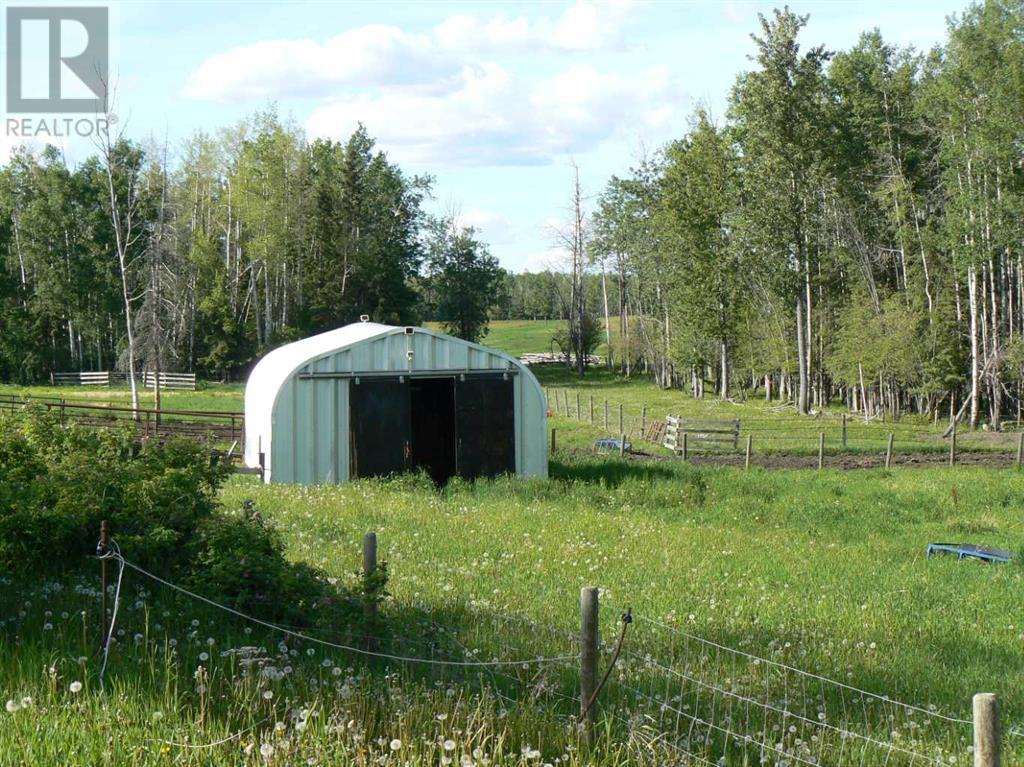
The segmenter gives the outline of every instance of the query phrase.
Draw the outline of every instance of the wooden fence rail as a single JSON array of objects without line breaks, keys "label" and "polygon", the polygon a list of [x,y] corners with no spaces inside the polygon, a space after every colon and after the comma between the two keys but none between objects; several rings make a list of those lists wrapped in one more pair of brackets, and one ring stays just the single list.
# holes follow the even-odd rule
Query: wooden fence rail
[{"label": "wooden fence rail", "polygon": [[125,424],[132,425],[139,436],[183,436],[198,439],[210,439],[220,442],[244,442],[244,414],[226,411],[176,410],[141,408],[134,410],[128,406],[103,405],[78,402],[55,398],[25,398],[9,395],[0,395],[0,411],[19,412],[30,406],[43,407],[48,413],[58,413],[61,423],[73,422],[82,426],[99,428]]}]

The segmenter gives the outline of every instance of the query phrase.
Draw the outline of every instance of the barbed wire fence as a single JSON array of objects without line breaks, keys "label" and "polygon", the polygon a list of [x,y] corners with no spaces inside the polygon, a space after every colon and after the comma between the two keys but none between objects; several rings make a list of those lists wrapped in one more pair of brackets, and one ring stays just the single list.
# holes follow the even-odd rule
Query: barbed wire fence
[{"label": "barbed wire fence", "polygon": [[599,610],[600,592],[594,588],[582,589],[579,634],[504,612],[474,613],[464,627],[450,628],[426,613],[416,626],[416,636],[384,632],[374,636],[348,633],[342,642],[318,632],[263,620],[194,592],[149,571],[127,558],[105,528],[97,553],[102,565],[113,561],[119,569],[103,638],[101,680],[107,670],[127,573],[185,599],[198,602],[302,646],[315,646],[347,656],[420,670],[427,678],[473,685],[494,695],[503,705],[548,711],[580,735],[583,742],[593,744],[598,727],[613,741],[644,754],[651,763],[686,765],[854,765],[861,767],[952,765],[999,766],[1001,741],[1011,742],[1014,755],[1024,746],[1024,734],[1014,727],[1000,737],[998,706],[993,695],[976,695],[972,719],[942,713],[935,706],[907,703],[706,638],[640,613],[634,621],[631,608],[609,603]]},{"label": "barbed wire fence", "polygon": [[[965,434],[957,429],[897,421],[882,422],[841,413],[819,413],[797,422],[781,420],[777,414],[731,418],[706,416],[682,417],[659,413],[653,406],[612,400],[564,387],[545,387],[548,409],[553,415],[578,421],[615,440],[646,443],[669,455],[673,452],[683,458],[744,465],[772,465],[771,458],[804,458],[809,466],[825,467],[831,460],[844,465],[922,465],[972,463],[1001,467],[1024,467],[1024,431],[979,431]],[[680,421],[679,429],[692,433],[688,446],[676,445],[674,451],[663,450],[670,422]],[[726,425],[735,430],[735,439],[707,439],[707,430],[716,431]]]}]

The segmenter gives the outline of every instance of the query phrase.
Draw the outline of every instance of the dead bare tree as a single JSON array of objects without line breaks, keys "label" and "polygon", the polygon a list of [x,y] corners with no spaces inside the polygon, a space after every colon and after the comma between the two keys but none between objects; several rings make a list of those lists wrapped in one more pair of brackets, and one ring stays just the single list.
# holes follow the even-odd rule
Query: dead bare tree
[{"label": "dead bare tree", "polygon": [[[125,123],[119,121],[111,114],[107,114],[106,129],[97,131],[95,141],[107,183],[107,212],[113,230],[121,284],[121,291],[125,315],[128,378],[131,391],[133,416],[138,419],[139,399],[136,378],[136,342],[133,318],[133,309],[139,298],[132,293],[132,275],[137,257],[136,246],[144,233],[140,212],[142,183],[141,162],[137,161],[124,138]],[[112,94],[107,104],[114,105]]]},{"label": "dead bare tree", "polygon": [[568,227],[554,230],[556,242],[567,252],[570,264],[570,297],[568,309],[568,340],[571,351],[573,364],[580,376],[584,374],[590,350],[587,346],[588,322],[585,286],[586,256],[586,216],[584,210],[584,198],[580,182],[578,166],[573,162],[573,185],[570,201],[570,210],[571,220]]}]

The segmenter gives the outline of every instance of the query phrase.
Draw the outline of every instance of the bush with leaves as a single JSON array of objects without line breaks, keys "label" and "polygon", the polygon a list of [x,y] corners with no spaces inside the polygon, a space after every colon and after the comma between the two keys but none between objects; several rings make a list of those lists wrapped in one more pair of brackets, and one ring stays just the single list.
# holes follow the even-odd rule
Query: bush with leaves
[{"label": "bush with leaves", "polygon": [[[328,613],[335,626],[344,622],[343,610],[356,615],[365,595],[343,594],[313,568],[288,562],[279,535],[250,508],[233,512],[220,508],[216,491],[232,470],[210,459],[210,451],[192,440],[137,441],[129,428],[93,429],[62,425],[52,414],[30,411],[0,417],[0,569],[14,576],[32,577],[81,568],[95,551],[101,520],[106,520],[125,557],[151,571],[182,582],[202,595],[260,617],[302,624]],[[365,599],[379,598],[367,591]]]}]

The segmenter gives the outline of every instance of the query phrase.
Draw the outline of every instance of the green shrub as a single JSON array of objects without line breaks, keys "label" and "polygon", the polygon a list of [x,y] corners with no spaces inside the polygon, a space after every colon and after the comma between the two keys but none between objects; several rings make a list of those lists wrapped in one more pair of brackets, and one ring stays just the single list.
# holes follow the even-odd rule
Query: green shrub
[{"label": "green shrub", "polygon": [[249,509],[227,512],[218,505],[217,490],[232,470],[211,460],[209,450],[192,440],[137,441],[129,428],[91,429],[63,425],[46,412],[32,412],[0,417],[0,570],[14,576],[35,577],[81,568],[95,552],[101,521],[107,519],[112,535],[126,558],[141,567],[182,583],[207,597],[265,619],[285,619],[292,624],[305,624],[328,612],[335,627],[359,612],[364,599],[379,600],[384,584],[362,584],[357,595],[342,594],[313,568],[288,562],[278,533]]},{"label": "green shrub", "polygon": [[361,602],[354,598],[339,598],[321,572],[304,564],[293,564],[286,561],[283,543],[277,531],[256,514],[247,511],[224,513],[202,520],[184,552],[191,565],[185,581],[188,588],[204,594],[217,594],[221,603],[240,611],[291,624],[320,623],[342,625],[361,611]]}]

